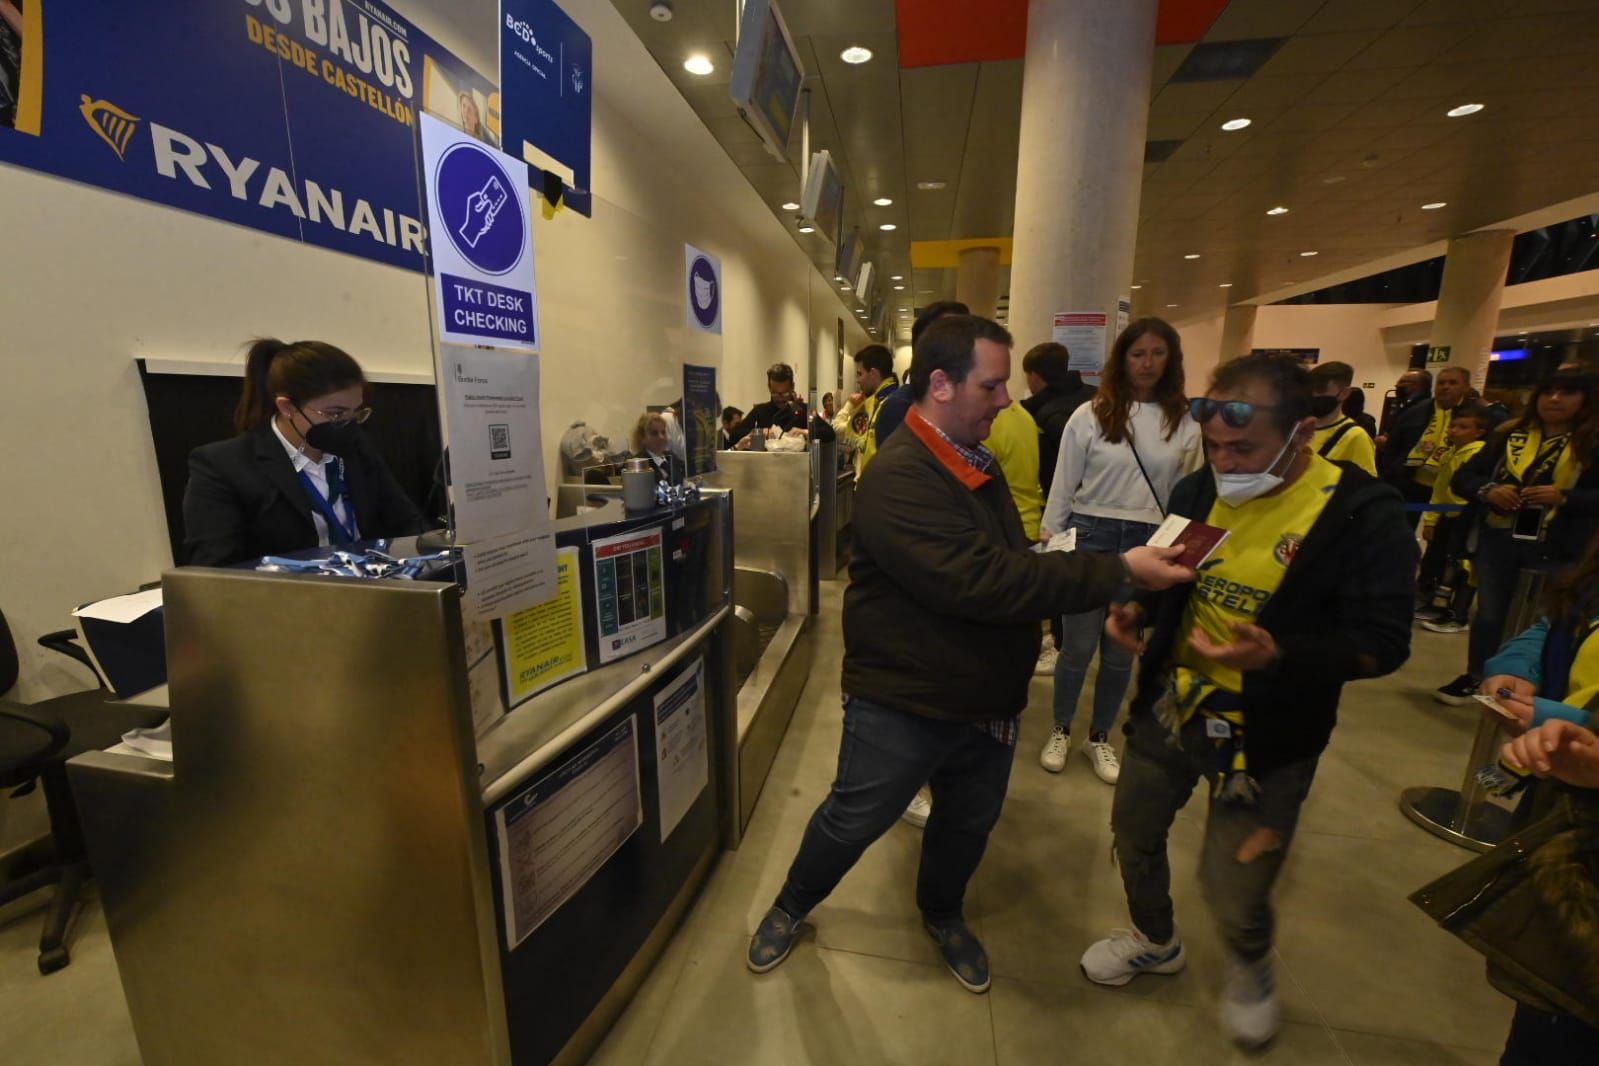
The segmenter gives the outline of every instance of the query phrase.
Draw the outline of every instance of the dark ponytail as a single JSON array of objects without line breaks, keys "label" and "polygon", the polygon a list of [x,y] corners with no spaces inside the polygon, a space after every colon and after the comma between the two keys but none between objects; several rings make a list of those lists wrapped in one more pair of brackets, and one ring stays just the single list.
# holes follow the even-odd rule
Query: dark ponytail
[{"label": "dark ponytail", "polygon": [[247,353],[243,387],[234,418],[236,432],[244,432],[265,427],[275,414],[275,398],[282,394],[298,405],[314,398],[354,386],[363,386],[367,383],[360,365],[343,350],[320,341],[283,342],[264,337],[254,342]]}]

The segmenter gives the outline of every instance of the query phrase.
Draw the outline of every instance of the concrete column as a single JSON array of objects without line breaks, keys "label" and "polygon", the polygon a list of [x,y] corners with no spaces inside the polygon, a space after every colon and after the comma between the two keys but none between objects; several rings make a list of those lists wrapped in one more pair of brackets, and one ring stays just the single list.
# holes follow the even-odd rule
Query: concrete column
[{"label": "concrete column", "polygon": [[[1130,294],[1149,102],[1157,0],[1122,0],[1086,3],[1081,0],[1032,0],[1029,9],[1021,114],[1009,322],[1018,353],[1051,338],[1053,314],[1064,311],[1105,313],[1107,351],[1114,338],[1118,300]],[[1020,359],[1013,360],[1013,377],[1021,381]]]},{"label": "concrete column", "polygon": [[974,247],[959,251],[956,281],[956,300],[967,305],[974,315],[992,319],[996,314],[1001,285],[999,248],[995,247]]},{"label": "concrete column", "polygon": [[1217,362],[1224,362],[1239,356],[1248,355],[1252,348],[1258,307],[1254,305],[1232,305],[1226,309]]},{"label": "concrete column", "polygon": [[[1496,333],[1503,292],[1515,233],[1509,229],[1474,232],[1449,241],[1439,300],[1430,339],[1429,369],[1436,373],[1446,364],[1470,369],[1473,383],[1480,389],[1485,382],[1493,338]],[[1446,357],[1439,349],[1447,349]]]}]

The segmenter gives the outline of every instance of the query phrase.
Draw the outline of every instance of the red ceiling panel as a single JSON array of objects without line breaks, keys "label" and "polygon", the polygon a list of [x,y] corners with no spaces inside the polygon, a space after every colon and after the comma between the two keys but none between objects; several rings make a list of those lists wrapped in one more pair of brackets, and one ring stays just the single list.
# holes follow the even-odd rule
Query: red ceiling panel
[{"label": "red ceiling panel", "polygon": [[[1025,53],[1028,0],[987,0],[981,4],[966,0],[896,0],[900,67],[908,68],[947,64],[1020,59]],[[1160,0],[1157,21],[1156,44],[1183,44],[1200,40],[1226,6],[1229,0]]]}]

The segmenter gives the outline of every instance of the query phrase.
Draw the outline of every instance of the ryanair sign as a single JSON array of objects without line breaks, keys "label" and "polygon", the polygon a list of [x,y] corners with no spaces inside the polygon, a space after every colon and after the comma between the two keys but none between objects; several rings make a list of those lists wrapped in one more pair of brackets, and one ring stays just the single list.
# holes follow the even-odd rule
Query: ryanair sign
[{"label": "ryanair sign", "polygon": [[424,269],[426,245],[417,179],[418,113],[430,112],[490,144],[500,142],[498,88],[377,0],[167,0],[157,18],[147,5],[88,0],[76,17],[53,18],[55,0],[33,0],[16,48],[17,105],[0,113],[0,160],[296,240],[414,270]]}]

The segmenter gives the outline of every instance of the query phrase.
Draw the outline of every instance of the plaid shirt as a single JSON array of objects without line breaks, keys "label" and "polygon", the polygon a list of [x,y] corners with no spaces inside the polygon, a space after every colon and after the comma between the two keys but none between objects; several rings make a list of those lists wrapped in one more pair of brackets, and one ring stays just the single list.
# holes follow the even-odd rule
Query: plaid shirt
[{"label": "plaid shirt", "polygon": [[[969,465],[981,473],[987,474],[996,462],[994,455],[981,444],[969,448],[952,439],[938,427],[927,422]],[[987,734],[1000,743],[1013,748],[1017,744],[1019,733],[1019,715],[1005,718],[990,719],[973,724],[975,728]]]}]

